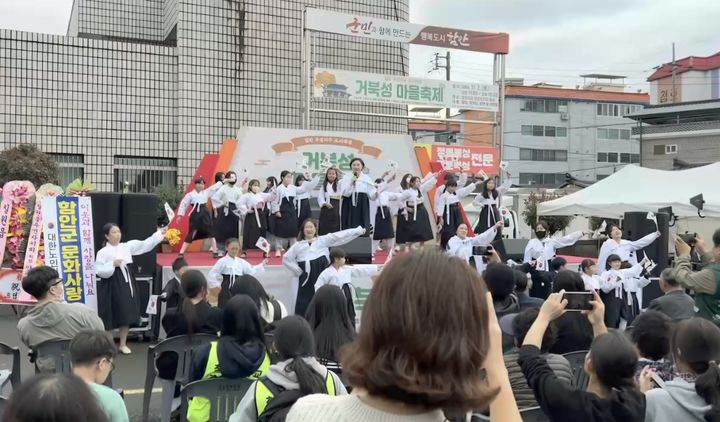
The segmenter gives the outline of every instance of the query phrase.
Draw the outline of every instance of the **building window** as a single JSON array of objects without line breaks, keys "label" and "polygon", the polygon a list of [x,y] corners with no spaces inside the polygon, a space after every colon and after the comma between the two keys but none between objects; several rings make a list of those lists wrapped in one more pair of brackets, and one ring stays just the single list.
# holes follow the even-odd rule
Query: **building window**
[{"label": "building window", "polygon": [[118,192],[150,192],[156,187],[164,185],[176,186],[177,170],[177,164],[175,159],[114,156],[114,189]]},{"label": "building window", "polygon": [[599,181],[604,179],[610,176],[608,175],[602,175],[598,174],[597,176],[596,174],[596,180]]},{"label": "building window", "polygon": [[567,128],[565,127],[557,127],[556,130],[556,136],[559,137],[567,137]]},{"label": "building window", "polygon": [[520,152],[519,156],[521,161],[567,161],[567,150],[545,150],[524,148],[520,148]]},{"label": "building window", "polygon": [[618,161],[618,153],[614,152],[609,152],[608,155],[608,162],[611,163],[617,163]]},{"label": "building window", "polygon": [[521,130],[521,134],[524,136],[533,136],[533,126],[531,125],[522,125]]},{"label": "building window", "polygon": [[640,155],[638,154],[631,154],[630,160],[631,158],[631,163],[640,163]]},{"label": "building window", "polygon": [[620,163],[624,163],[629,164],[631,161],[630,154],[628,153],[620,153]]},{"label": "building window", "polygon": [[529,99],[527,99],[521,111],[533,112],[550,113],[556,113],[560,112],[561,107],[567,108],[567,101],[557,100]]},{"label": "building window", "polygon": [[676,154],[678,151],[678,145],[674,144],[672,145],[666,145],[665,148],[665,154]]},{"label": "building window", "polygon": [[519,177],[521,185],[531,185],[535,184],[540,185],[557,185],[561,184],[565,182],[565,178],[564,174],[556,173],[520,173]]},{"label": "building window", "polygon": [[534,125],[533,128],[533,136],[544,136],[544,126],[536,125]]},{"label": "building window", "polygon": [[599,116],[622,117],[628,114],[631,114],[641,110],[643,107],[642,105],[632,104],[623,104],[601,103],[597,103],[597,115]]},{"label": "building window", "polygon": [[597,162],[607,162],[607,153],[602,152],[598,152],[600,153],[597,153]]},{"label": "building window", "polygon": [[548,137],[567,137],[567,128],[565,127],[548,126],[536,125],[531,126],[529,125],[521,125],[521,134],[525,136]]},{"label": "building window", "polygon": [[624,129],[602,128],[597,128],[597,138],[601,140],[630,140],[631,134],[631,129]]},{"label": "building window", "polygon": [[653,154],[656,155],[665,155],[665,145],[654,145],[653,150]]},{"label": "building window", "polygon": [[75,180],[84,178],[84,155],[68,154],[52,154],[48,154],[53,161],[57,164],[59,171],[59,178],[60,186],[65,187]]},{"label": "building window", "polygon": [[556,135],[556,131],[554,126],[545,126],[545,136],[550,137],[555,137]]}]

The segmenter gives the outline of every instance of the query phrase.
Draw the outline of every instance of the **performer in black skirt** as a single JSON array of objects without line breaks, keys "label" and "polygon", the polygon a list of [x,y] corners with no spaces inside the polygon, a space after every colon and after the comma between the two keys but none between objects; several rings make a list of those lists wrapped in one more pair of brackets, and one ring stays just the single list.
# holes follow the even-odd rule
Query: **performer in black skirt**
[{"label": "performer in black skirt", "polygon": [[449,239],[456,235],[457,227],[464,222],[460,207],[460,202],[463,198],[472,193],[481,182],[472,183],[465,187],[458,189],[458,183],[453,179],[449,179],[446,183],[443,193],[437,198],[436,206],[439,207],[435,210],[440,217],[440,247],[443,251],[447,249]]},{"label": "performer in black skirt", "polygon": [[[217,238],[218,232],[220,230],[220,226],[218,222],[218,212],[222,205],[218,196],[217,197],[217,192],[210,196],[210,201],[212,208],[209,210],[212,218],[213,226],[211,237]],[[214,184],[219,183],[217,182],[223,183],[225,179],[225,172],[216,172],[214,176]],[[224,251],[224,244],[217,244],[217,253],[221,253],[221,251]]]},{"label": "performer in black skirt", "polygon": [[140,310],[138,301],[136,297],[138,291],[132,270],[127,266],[133,262],[133,256],[141,255],[151,251],[163,241],[167,229],[163,228],[144,241],[134,240],[121,243],[122,234],[120,229],[115,223],[107,223],[103,228],[106,244],[97,254],[95,262],[95,273],[100,279],[97,286],[98,294],[98,313],[103,321],[106,330],[119,329],[120,335],[119,351],[123,354],[130,354],[131,350],[127,346],[127,338],[130,326],[138,325],[140,319]]},{"label": "performer in black skirt", "polygon": [[[267,227],[266,238],[269,242],[273,249],[276,243],[274,233],[275,217],[271,213],[271,202],[266,204],[264,209],[264,213],[267,223]],[[274,192],[278,185],[278,181],[274,176],[266,177],[266,187],[263,191],[263,193],[267,193]]]},{"label": "performer in black skirt", "polygon": [[[244,215],[243,226],[243,233],[242,252],[241,257],[245,257],[245,251],[252,249],[259,249],[256,245],[259,238],[267,236],[267,221],[265,218],[265,213],[266,205],[275,199],[275,191],[267,193],[260,192],[260,182],[254,179],[249,182],[249,192],[241,196],[238,202],[238,213]],[[267,257],[266,252],[263,257]]]},{"label": "performer in black skirt", "polygon": [[231,289],[236,280],[241,276],[247,274],[255,276],[263,273],[265,269],[266,260],[257,265],[253,266],[243,259],[238,257],[240,249],[240,243],[238,239],[227,239],[226,244],[227,253],[222,259],[218,260],[208,273],[208,285],[213,288],[221,287],[218,297],[218,307],[222,308],[232,298]]},{"label": "performer in black skirt", "polygon": [[215,235],[215,239],[218,245],[218,251],[215,258],[220,258],[226,241],[231,238],[239,238],[239,229],[240,221],[239,217],[235,212],[238,208],[237,204],[243,194],[243,190],[239,187],[244,184],[244,180],[239,181],[236,173],[232,171],[225,174],[225,183],[217,192],[213,197],[214,202],[219,202],[220,206],[217,210],[217,215]]},{"label": "performer in black skirt", "polygon": [[422,181],[419,177],[406,174],[400,184],[404,194],[410,198],[406,200],[404,212],[398,216],[396,238],[397,244],[406,244],[406,250],[409,250],[416,242],[421,248],[426,240],[428,241],[434,238],[429,214],[424,204],[424,194],[431,190],[437,181],[435,173],[430,173]]},{"label": "performer in black skirt", "polygon": [[307,308],[315,292],[315,284],[319,276],[329,265],[329,248],[345,244],[366,233],[363,227],[340,231],[317,237],[317,226],[313,220],[309,219],[304,222],[302,231],[297,238],[298,242],[293,245],[283,257],[283,265],[294,274],[296,282],[292,283],[296,291],[295,315],[304,316]]},{"label": "performer in black skirt", "polygon": [[340,183],[343,197],[341,208],[341,228],[346,229],[361,226],[367,229],[369,234],[371,230],[369,195],[375,190],[375,186],[369,175],[362,173],[365,166],[364,161],[359,158],[354,158],[351,162],[351,173],[346,174],[342,179]]},{"label": "performer in black skirt", "polygon": [[[498,208],[502,205],[502,197],[511,186],[510,172],[506,172],[506,178],[503,184],[496,188],[496,182],[495,178],[486,178],[481,193],[476,196],[473,202],[474,207],[481,209],[478,223],[474,229],[475,234],[480,234],[485,232],[492,227],[498,222],[504,220]],[[502,230],[498,230],[496,236],[496,240],[502,239]]]},{"label": "performer in black skirt", "polygon": [[320,236],[341,230],[340,207],[342,196],[338,184],[338,170],[335,168],[330,168],[326,170],[324,182],[318,193],[318,203],[320,207],[319,224],[319,234]]},{"label": "performer in black skirt", "polygon": [[[310,191],[306,190],[299,190],[295,198],[296,203],[296,207],[298,211],[298,224],[297,231],[300,232],[302,222],[311,217],[312,213],[310,203]],[[298,189],[305,183],[309,181],[304,175],[297,175],[295,179],[295,185]]]},{"label": "performer in black skirt", "polygon": [[211,251],[215,254],[217,250],[216,240],[212,237],[213,224],[212,217],[207,206],[208,198],[212,197],[222,186],[224,182],[218,182],[209,188],[204,190],[205,182],[202,177],[195,179],[195,189],[185,195],[179,206],[176,219],[182,218],[185,214],[188,208],[191,208],[189,227],[188,233],[182,246],[178,257],[182,257],[193,240],[211,238]]},{"label": "performer in black skirt", "polygon": [[[276,198],[272,205],[272,212],[274,217],[276,244],[276,257],[279,257],[284,247],[290,247],[294,243],[298,233],[298,211],[295,200],[299,192],[300,193],[312,191],[319,182],[319,177],[314,178],[311,182],[305,182],[299,187],[292,185],[292,173],[286,170],[281,173],[281,182],[276,191]],[[310,175],[305,175],[307,179]]]},{"label": "performer in black skirt", "polygon": [[384,250],[388,251],[387,263],[392,257],[394,252],[395,238],[395,230],[393,226],[393,218],[396,212],[391,205],[395,202],[405,201],[410,199],[410,195],[406,193],[395,192],[387,190],[388,184],[382,178],[374,180],[378,188],[378,192],[371,200],[371,218],[373,222],[373,256],[378,251],[381,244],[384,243]]}]

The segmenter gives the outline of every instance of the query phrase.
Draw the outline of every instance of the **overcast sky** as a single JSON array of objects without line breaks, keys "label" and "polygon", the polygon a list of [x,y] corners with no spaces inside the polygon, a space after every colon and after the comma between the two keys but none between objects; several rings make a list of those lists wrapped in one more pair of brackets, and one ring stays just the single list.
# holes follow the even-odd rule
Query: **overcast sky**
[{"label": "overcast sky", "polygon": [[[557,83],[571,87],[583,82],[577,75],[585,73],[603,73],[625,75],[630,89],[648,89],[645,80],[655,66],[671,60],[671,43],[676,42],[676,57],[681,58],[689,55],[706,56],[720,51],[720,33],[717,26],[720,21],[720,0],[494,0],[410,0],[412,22],[467,29],[509,32],[511,43],[507,72],[508,77],[524,77],[528,83],[540,82]],[[73,0],[0,0],[0,28],[59,34],[65,33]],[[452,79],[491,82],[492,57],[486,54],[471,53],[454,50],[452,54]],[[424,77],[432,67],[430,63],[435,52],[446,52],[431,48],[411,46],[411,74]],[[435,71],[430,77],[444,77],[443,71]]]}]

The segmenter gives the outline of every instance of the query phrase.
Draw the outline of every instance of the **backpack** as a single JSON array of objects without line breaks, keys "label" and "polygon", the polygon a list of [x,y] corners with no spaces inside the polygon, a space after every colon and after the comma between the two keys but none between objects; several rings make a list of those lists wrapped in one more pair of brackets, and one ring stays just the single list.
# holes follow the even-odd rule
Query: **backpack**
[{"label": "backpack", "polygon": [[[255,391],[255,397],[256,409],[258,409],[258,403],[265,401],[266,404],[264,409],[257,417],[257,422],[284,422],[291,408],[297,400],[305,396],[300,390],[287,390],[271,381],[266,376],[256,382]],[[329,395],[336,395],[337,391],[334,378],[329,370],[326,376],[326,389]],[[265,392],[259,392],[258,389],[264,387]]]}]

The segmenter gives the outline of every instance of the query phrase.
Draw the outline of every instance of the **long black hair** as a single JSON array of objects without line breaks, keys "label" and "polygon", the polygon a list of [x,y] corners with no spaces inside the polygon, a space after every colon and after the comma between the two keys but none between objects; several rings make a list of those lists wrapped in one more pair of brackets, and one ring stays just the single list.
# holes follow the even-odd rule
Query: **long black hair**
[{"label": "long black hair", "polygon": [[711,408],[704,416],[706,421],[713,422],[720,422],[720,369],[717,365],[720,361],[720,328],[708,320],[698,317],[678,322],[671,341],[675,361],[685,363],[697,377],[695,381],[695,391]]},{"label": "long black hair", "polygon": [[196,309],[192,302],[192,299],[206,293],[208,288],[207,280],[202,272],[198,270],[190,269],[185,272],[181,278],[181,286],[184,296],[180,309],[187,323],[187,334],[191,336],[195,333],[195,330],[198,325],[198,318]]},{"label": "long black hair", "polygon": [[[484,198],[489,199],[491,194],[493,198],[493,199],[497,199],[499,195],[499,193],[497,189],[498,180],[494,177],[489,177],[482,185],[482,192],[481,194]],[[495,187],[492,191],[488,190],[487,185],[490,180],[494,181]]]},{"label": "long black hair", "polygon": [[[266,178],[266,182],[270,182],[272,183],[272,187],[276,187],[278,186],[278,182],[276,178],[273,176],[271,176]],[[271,189],[266,187],[264,190],[264,193],[269,193]]]},{"label": "long black hair", "polygon": [[302,359],[315,357],[315,348],[313,334],[307,321],[298,316],[292,315],[277,322],[273,337],[275,350],[283,361],[291,360],[284,369],[287,372],[294,372],[303,395],[327,393],[325,382],[321,375]]},{"label": "long black hair", "polygon": [[262,285],[254,276],[247,274],[237,278],[230,290],[232,296],[241,295],[245,295],[251,298],[258,308],[258,309],[267,311],[268,307],[267,303],[271,300],[271,298]]},{"label": "long black hair", "polygon": [[104,237],[103,244],[104,246],[107,245],[107,237],[112,229],[115,227],[120,228],[118,224],[111,222],[109,222],[104,225],[102,230],[103,230]]},{"label": "long black hair", "polygon": [[409,189],[413,178],[413,175],[409,173],[406,173],[402,178],[400,182],[401,187],[404,191],[405,190]]},{"label": "long black hair", "polygon": [[317,356],[323,361],[338,362],[340,349],[346,344],[351,342],[354,338],[356,333],[348,313],[346,299],[342,290],[336,286],[326,285],[317,290],[306,311],[306,318],[312,329],[315,337]]},{"label": "long black hair", "polygon": [[606,271],[611,269],[611,262],[620,261],[622,262],[622,260],[620,256],[616,254],[612,254],[608,256],[606,260],[606,267],[605,269]]},{"label": "long black hair", "polygon": [[634,346],[623,332],[616,330],[611,330],[607,333],[599,336],[594,339],[590,348],[589,355],[594,373],[603,386],[609,389],[637,389],[634,380],[634,375],[638,360],[638,353]]},{"label": "long black hair", "polygon": [[252,343],[259,343],[264,345],[264,333],[260,315],[257,307],[252,299],[245,295],[232,296],[223,309],[223,313],[220,342],[231,341],[241,344]]},{"label": "long black hair", "polygon": [[300,186],[301,186],[303,182],[307,181],[307,180],[304,175],[300,174],[295,177],[295,186],[299,187]]},{"label": "long black hair", "polygon": [[232,186],[234,186],[237,182],[237,174],[233,171],[228,171],[225,175],[225,179],[231,180],[229,179],[233,176],[235,176],[235,182],[229,181],[228,183]]},{"label": "long black hair", "polygon": [[331,183],[328,180],[327,175],[330,170],[334,171],[336,176],[335,180],[332,183],[332,187],[335,192],[337,192],[337,187],[339,175],[339,170],[333,167],[331,167],[326,170],[325,177],[323,183],[323,192],[327,192],[327,185]]},{"label": "long black hair", "polygon": [[283,180],[287,175],[293,173],[287,170],[282,170],[280,174],[280,184],[282,184]]}]

